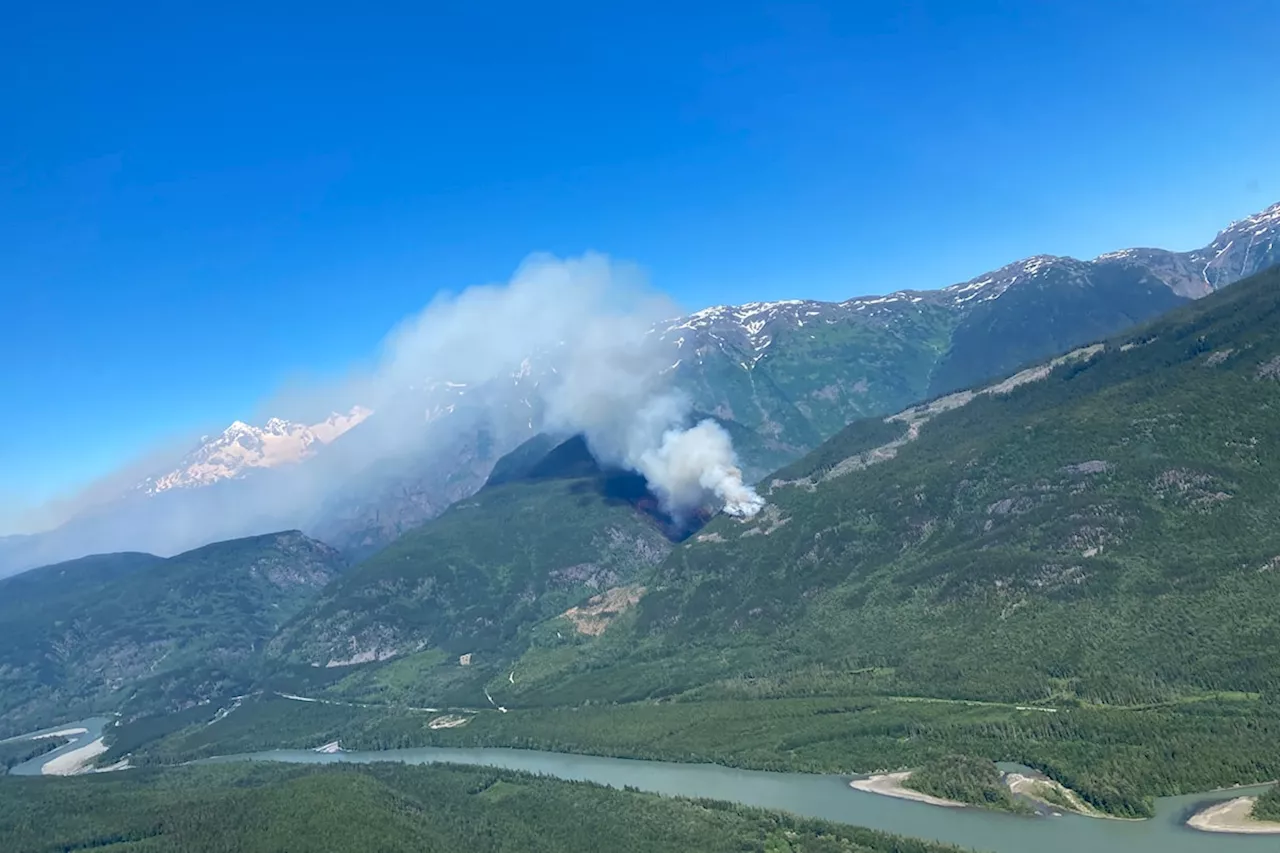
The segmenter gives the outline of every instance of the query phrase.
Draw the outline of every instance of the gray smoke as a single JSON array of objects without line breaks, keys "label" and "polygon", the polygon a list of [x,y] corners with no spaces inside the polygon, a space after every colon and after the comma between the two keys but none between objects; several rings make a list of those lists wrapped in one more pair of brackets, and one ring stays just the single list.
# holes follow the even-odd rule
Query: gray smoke
[{"label": "gray smoke", "polygon": [[744,482],[729,434],[710,418],[688,428],[691,401],[671,384],[674,366],[666,363],[672,352],[658,344],[650,319],[635,315],[599,317],[568,346],[560,383],[547,394],[549,426],[566,431],[583,433],[594,454],[604,462],[640,472],[671,514],[681,516],[712,503],[732,516],[751,517],[762,508],[764,500]]},{"label": "gray smoke", "polygon": [[639,269],[594,253],[566,260],[540,255],[527,260],[507,285],[470,288],[455,297],[440,297],[418,316],[403,324],[388,341],[386,356],[372,383],[373,398],[393,393],[425,375],[467,383],[485,381],[517,369],[530,355],[544,357],[555,369],[556,380],[541,389],[547,409],[547,428],[582,435],[600,461],[640,472],[670,513],[682,515],[711,503],[733,515],[749,518],[763,506],[763,500],[743,481],[731,440],[723,428],[710,419],[687,429],[691,406],[689,399],[673,387],[672,352],[651,333],[656,323],[678,312],[669,300],[648,288]]},{"label": "gray smoke", "polygon": [[[323,536],[311,521],[327,517],[329,503],[353,494],[356,479],[414,464],[433,482],[447,480],[457,466],[458,448],[486,428],[501,453],[539,428],[584,434],[600,461],[640,472],[671,513],[679,515],[710,505],[734,515],[751,516],[763,501],[743,482],[729,435],[713,420],[690,425],[691,402],[672,385],[674,352],[651,333],[655,323],[681,313],[670,301],[648,288],[639,269],[595,253],[565,260],[538,254],[527,259],[506,284],[478,286],[438,297],[387,335],[371,368],[353,369],[346,377],[284,389],[255,413],[227,412],[226,424],[238,417],[260,424],[273,415],[309,424],[358,403],[376,414],[312,460],[208,488],[176,490],[157,499],[144,498],[135,486],[146,477],[166,473],[198,439],[190,436],[177,447],[165,447],[74,494],[24,513],[26,523],[10,527],[37,535],[0,540],[0,573],[98,552],[144,549],[163,556],[217,540],[299,526]],[[425,422],[411,391],[434,383],[465,384],[467,414]],[[502,401],[531,361],[546,371],[534,399]],[[476,407],[530,405],[528,421],[488,417]],[[224,425],[207,425],[204,431],[216,435]]]}]

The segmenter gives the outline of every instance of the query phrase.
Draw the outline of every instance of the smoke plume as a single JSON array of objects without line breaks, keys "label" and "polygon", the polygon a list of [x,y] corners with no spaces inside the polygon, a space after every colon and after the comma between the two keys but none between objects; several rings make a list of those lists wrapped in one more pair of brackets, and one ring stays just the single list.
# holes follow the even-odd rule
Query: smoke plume
[{"label": "smoke plume", "polygon": [[[647,286],[639,269],[595,253],[565,260],[539,254],[526,259],[509,281],[441,295],[389,333],[372,363],[343,377],[285,388],[255,413],[227,412],[224,425],[239,417],[260,424],[274,416],[309,424],[359,403],[376,414],[308,461],[203,488],[174,490],[156,498],[144,497],[137,484],[172,471],[199,441],[194,435],[175,447],[163,448],[72,495],[25,513],[28,536],[0,539],[0,574],[94,553],[139,549],[166,556],[213,541],[296,527],[322,539],[361,513],[380,512],[388,496],[419,488],[415,524],[464,495],[443,486],[483,456],[475,449],[477,440],[490,442],[489,462],[540,429],[583,434],[600,462],[641,473],[666,510],[679,518],[708,506],[739,516],[752,516],[763,503],[742,478],[729,434],[713,420],[692,423],[693,402],[673,384],[676,351],[653,335],[654,324],[681,313],[670,301]],[[458,481],[474,487],[478,471],[470,467]],[[440,387],[456,395],[440,402]],[[208,434],[217,435],[222,426],[206,425]]]},{"label": "smoke plume", "polygon": [[711,419],[687,429],[693,404],[673,383],[673,352],[653,335],[654,324],[679,312],[669,299],[649,289],[639,268],[590,253],[578,258],[561,260],[541,254],[527,259],[507,285],[469,288],[456,296],[440,296],[419,315],[405,322],[388,339],[383,360],[363,396],[377,410],[379,401],[428,376],[467,384],[486,381],[520,368],[532,355],[552,366],[556,378],[540,389],[550,430],[583,434],[599,461],[639,472],[672,515],[684,516],[711,503],[732,515],[749,518],[763,506],[763,501],[743,480],[729,434]]},{"label": "smoke plume", "polygon": [[665,364],[672,351],[660,346],[647,319],[636,315],[599,317],[568,346],[560,383],[551,389],[547,398],[549,427],[584,434],[592,451],[602,462],[634,470],[644,476],[651,490],[661,499],[666,510],[679,518],[710,504],[736,517],[750,517],[760,510],[764,501],[744,481],[729,434],[710,418],[688,427],[692,406],[688,396],[672,386],[675,365]]}]

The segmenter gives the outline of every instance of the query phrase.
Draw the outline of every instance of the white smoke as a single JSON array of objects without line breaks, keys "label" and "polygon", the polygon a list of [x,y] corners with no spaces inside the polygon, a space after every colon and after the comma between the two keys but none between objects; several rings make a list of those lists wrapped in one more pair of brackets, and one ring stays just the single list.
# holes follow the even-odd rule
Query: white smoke
[{"label": "white smoke", "polygon": [[[228,412],[222,425],[210,424],[202,431],[214,433],[239,416],[260,424],[272,415],[307,422],[358,403],[374,410],[375,415],[310,462],[215,488],[188,490],[163,501],[141,501],[135,486],[145,477],[167,473],[196,442],[193,435],[62,499],[29,510],[16,503],[5,512],[12,530],[0,530],[0,573],[98,552],[140,550],[166,555],[217,540],[310,524],[328,498],[352,494],[354,480],[368,470],[375,486],[379,462],[434,459],[446,478],[461,434],[447,433],[449,421],[424,425],[421,412],[400,404],[407,390],[445,382],[466,385],[468,405],[483,388],[515,388],[512,379],[529,359],[556,370],[540,387],[547,422],[530,407],[528,427],[583,434],[600,461],[640,472],[671,514],[682,516],[712,505],[734,515],[751,516],[763,501],[743,481],[729,435],[712,420],[690,426],[692,402],[671,385],[676,352],[651,333],[656,323],[681,313],[670,301],[646,287],[639,268],[590,253],[573,259],[531,255],[506,283],[473,287],[440,297],[390,331],[373,366],[354,369],[345,377],[288,388],[263,403],[260,413]],[[523,417],[507,434],[495,434],[494,442],[505,451],[527,436]],[[453,421],[456,430],[476,429],[474,418]],[[5,540],[1,535],[19,530],[37,535]],[[325,527],[307,529],[323,538]],[[508,422],[494,417],[495,430]]]},{"label": "white smoke", "polygon": [[642,451],[634,463],[651,487],[674,510],[694,508],[704,504],[708,495],[713,495],[726,514],[746,518],[752,517],[764,507],[764,501],[752,488],[744,483],[729,434],[715,421],[707,419],[690,428],[673,428],[664,432],[660,445]]},{"label": "white smoke", "polygon": [[712,504],[733,516],[752,517],[763,507],[765,501],[744,481],[728,431],[709,418],[689,428],[692,405],[688,397],[670,385],[675,365],[666,363],[672,352],[658,343],[648,319],[632,314],[598,317],[567,346],[560,381],[547,395],[549,427],[583,434],[594,453],[602,462],[634,470],[644,476],[649,486],[669,513],[681,518]]}]

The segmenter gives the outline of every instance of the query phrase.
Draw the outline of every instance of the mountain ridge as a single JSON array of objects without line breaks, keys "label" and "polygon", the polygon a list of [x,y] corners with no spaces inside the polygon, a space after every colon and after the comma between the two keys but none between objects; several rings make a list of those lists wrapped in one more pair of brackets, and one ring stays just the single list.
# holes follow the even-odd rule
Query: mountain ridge
[{"label": "mountain ridge", "polygon": [[1273,607],[1280,550],[1275,524],[1276,433],[1271,427],[1280,393],[1280,268],[1105,342],[1083,348],[986,388],[939,397],[885,418],[855,422],[815,451],[767,480],[767,510],[748,522],[716,518],[661,564],[618,636],[604,635],[591,652],[508,689],[502,700],[511,707],[546,690],[554,702],[643,700],[723,680],[743,688],[754,679],[803,680],[802,672],[863,672],[863,690],[960,700],[1140,704],[1211,690],[1280,696],[1280,674],[1273,651],[1280,629]]},{"label": "mountain ridge", "polygon": [[194,488],[244,476],[251,469],[301,463],[316,453],[315,445],[328,445],[373,414],[372,410],[356,405],[344,414],[332,413],[324,420],[308,426],[272,416],[262,428],[236,420],[215,437],[203,436],[199,446],[184,457],[175,468],[161,475],[146,478],[135,487],[152,497],[171,489]]},{"label": "mountain ridge", "polygon": [[99,555],[45,567],[0,580],[0,728],[11,732],[54,715],[116,711],[128,705],[147,711],[184,706],[246,683],[256,650],[315,593],[346,570],[346,563],[334,550],[293,530],[211,544],[166,559],[145,553]]},{"label": "mountain ridge", "polygon": [[[937,290],[901,291],[834,302],[797,299],[711,307],[656,325],[651,334],[671,350],[669,381],[689,395],[695,407],[737,427],[748,442],[740,454],[747,477],[758,477],[798,457],[858,418],[899,411],[914,402],[998,378],[1031,363],[1142,322],[1280,260],[1280,203],[1230,224],[1205,247],[1187,252],[1139,248],[1106,253],[1090,261],[1040,254]],[[0,542],[0,574],[98,551],[140,549],[169,554],[208,541],[286,526],[299,527],[355,557],[368,555],[482,486],[494,461],[542,429],[543,408],[537,390],[552,368],[531,355],[510,376],[467,387],[440,377],[404,390],[401,401],[336,437],[301,465],[213,466],[218,476],[198,487],[199,473],[176,476],[191,487],[167,488],[138,505],[117,507],[131,521],[76,517],[58,530]],[[390,454],[379,451],[380,421],[424,437]],[[235,518],[238,507],[260,505],[265,509],[214,531],[201,528],[208,517]],[[331,473],[299,476],[302,486],[285,488],[278,473],[314,470]],[[154,519],[165,537],[124,534]],[[218,498],[192,502],[193,494],[221,487]],[[365,458],[324,468],[326,458]],[[273,489],[280,494],[267,499],[256,494]]]},{"label": "mountain ridge", "polygon": [[[529,632],[536,624],[584,602],[590,596],[623,589],[667,554],[677,534],[638,474],[602,468],[579,435],[560,442],[540,434],[502,458],[486,486],[353,568],[280,630],[265,649],[268,660],[277,664],[353,673],[334,688],[340,694],[385,699],[394,680],[398,698],[414,704],[423,701],[484,702],[481,685],[504,659],[493,651],[532,642]],[[358,665],[383,662],[413,674],[400,679],[370,677]]]}]

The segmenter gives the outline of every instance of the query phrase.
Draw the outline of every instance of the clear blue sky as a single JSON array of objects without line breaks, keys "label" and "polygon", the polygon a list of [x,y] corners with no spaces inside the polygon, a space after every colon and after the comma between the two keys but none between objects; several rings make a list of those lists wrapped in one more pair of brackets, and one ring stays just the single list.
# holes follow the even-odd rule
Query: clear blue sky
[{"label": "clear blue sky", "polygon": [[599,250],[646,265],[654,283],[687,306],[786,297],[832,298],[951,283],[1038,251],[1089,256],[1124,245],[1200,246],[1223,224],[1280,199],[1279,21],[1274,0],[1233,3],[1066,0],[1062,2],[598,2],[236,3],[211,4],[9,4],[0,38],[0,515],[101,474],[164,438],[254,415],[257,403],[293,376],[323,374],[370,355],[395,320],[425,305],[435,289],[505,279],[527,252]]}]

